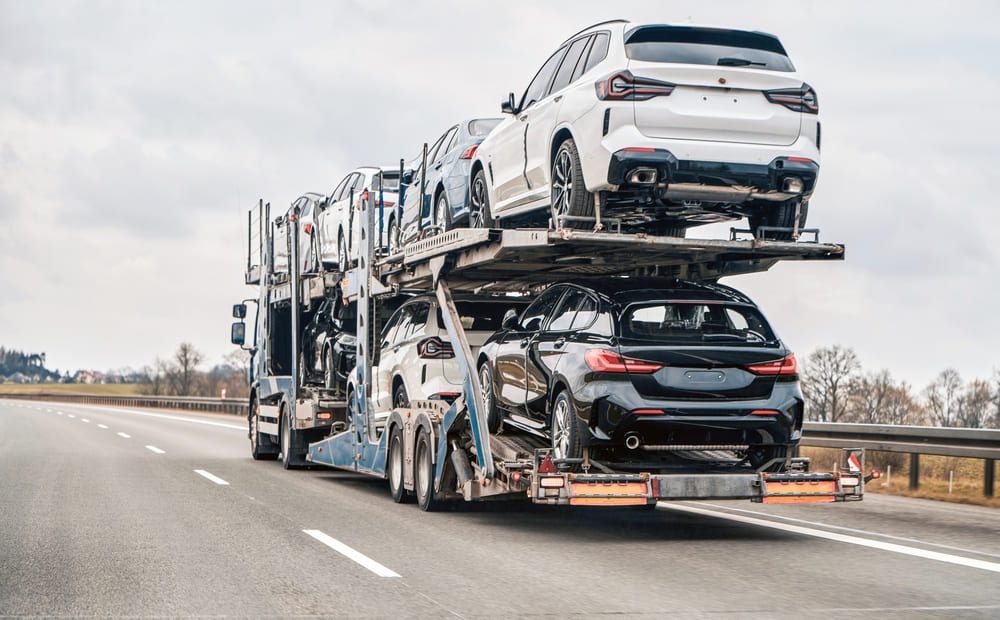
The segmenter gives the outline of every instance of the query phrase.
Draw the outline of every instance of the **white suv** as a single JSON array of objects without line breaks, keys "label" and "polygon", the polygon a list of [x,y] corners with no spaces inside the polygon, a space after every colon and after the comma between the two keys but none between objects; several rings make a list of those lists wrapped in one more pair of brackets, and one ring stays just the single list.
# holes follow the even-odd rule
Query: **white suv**
[{"label": "white suv", "polygon": [[641,25],[618,21],[594,25],[566,41],[543,65],[518,101],[512,92],[501,108],[508,115],[480,145],[471,169],[471,208],[480,212],[488,225],[513,217],[532,225],[550,220],[557,227],[594,223],[596,192],[600,197],[601,217],[614,217],[624,226],[665,234],[682,234],[687,226],[748,216],[755,234],[788,239],[796,223],[801,227],[818,172],[820,129],[816,92],[798,76],[778,38],[766,33],[691,26]]},{"label": "white suv", "polygon": [[[463,388],[463,380],[435,296],[420,296],[409,300],[393,313],[382,329],[378,363],[372,367],[372,400],[375,411],[386,411],[393,408],[406,407],[411,400],[441,399],[450,401],[459,395]],[[505,314],[511,309],[520,312],[527,304],[528,299],[499,297],[456,299],[455,303],[467,338],[474,355],[492,334],[500,329]],[[352,373],[347,391],[352,392],[357,376]]]},{"label": "white suv", "polygon": [[[358,218],[360,211],[361,201],[367,198],[375,176],[381,173],[383,182],[382,200],[383,208],[382,218],[383,244],[389,239],[389,230],[395,226],[393,218],[396,211],[395,206],[398,201],[399,179],[399,170],[390,168],[361,167],[346,175],[329,196],[314,217],[318,236],[316,242],[322,262],[328,266],[335,266],[342,270],[348,270],[351,259],[356,259],[359,246],[357,239],[360,229]],[[379,214],[376,210],[376,233],[379,229]]]}]

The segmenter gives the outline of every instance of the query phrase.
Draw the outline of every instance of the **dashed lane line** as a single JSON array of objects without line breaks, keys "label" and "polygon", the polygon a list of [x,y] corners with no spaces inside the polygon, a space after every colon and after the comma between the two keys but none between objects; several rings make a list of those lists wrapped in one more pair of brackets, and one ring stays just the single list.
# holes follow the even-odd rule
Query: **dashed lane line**
[{"label": "dashed lane line", "polygon": [[151,445],[146,445],[145,448],[150,451],[156,454],[165,454],[165,451],[155,446]]},{"label": "dashed lane line", "polygon": [[125,438],[127,439],[132,437],[128,434],[123,432],[118,432],[117,435],[123,438]]},{"label": "dashed lane line", "polygon": [[400,575],[376,561],[338,540],[333,538],[321,531],[317,530],[303,530],[303,532],[336,551],[342,555],[366,568],[380,577],[399,578]]},{"label": "dashed lane line", "polygon": [[203,477],[213,482],[218,485],[227,486],[230,484],[227,481],[205,470],[197,469],[193,471]]},{"label": "dashed lane line", "polygon": [[97,426],[102,429],[108,429],[109,427],[107,425],[98,423]]}]

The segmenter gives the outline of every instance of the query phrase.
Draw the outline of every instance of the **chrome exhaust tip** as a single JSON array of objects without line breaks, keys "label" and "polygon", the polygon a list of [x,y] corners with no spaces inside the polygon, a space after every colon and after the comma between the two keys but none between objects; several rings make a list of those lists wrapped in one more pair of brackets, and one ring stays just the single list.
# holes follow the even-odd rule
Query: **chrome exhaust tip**
[{"label": "chrome exhaust tip", "polygon": [[802,179],[795,177],[786,177],[783,182],[783,191],[787,193],[798,194],[802,193],[804,186]]},{"label": "chrome exhaust tip", "polygon": [[633,450],[638,449],[640,445],[640,438],[638,434],[634,433],[629,433],[625,438],[625,445],[627,449]]},{"label": "chrome exhaust tip", "polygon": [[639,184],[644,185],[655,184],[657,180],[657,172],[655,168],[639,167],[632,170],[628,177],[628,182],[631,184]]}]

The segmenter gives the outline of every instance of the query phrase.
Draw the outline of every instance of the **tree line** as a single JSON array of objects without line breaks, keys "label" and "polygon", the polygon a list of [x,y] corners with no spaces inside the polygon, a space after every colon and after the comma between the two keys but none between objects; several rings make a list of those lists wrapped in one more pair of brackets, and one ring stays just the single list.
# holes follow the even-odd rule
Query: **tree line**
[{"label": "tree line", "polygon": [[906,381],[897,379],[886,369],[864,369],[854,349],[838,345],[817,348],[803,362],[800,369],[802,387],[806,400],[806,419],[825,422],[852,422],[878,424],[900,424],[979,428],[1000,428],[1000,371],[995,371],[990,379],[974,378],[966,382],[954,368],[943,369],[924,389],[917,391]]},{"label": "tree line", "polygon": [[143,392],[152,395],[209,396],[218,397],[225,392],[226,397],[239,398],[248,397],[249,393],[247,381],[249,366],[249,356],[246,351],[236,350],[225,357],[224,361],[206,370],[201,369],[205,356],[190,343],[181,343],[173,355],[167,358],[156,358],[153,364],[143,368],[141,373],[145,376]]}]

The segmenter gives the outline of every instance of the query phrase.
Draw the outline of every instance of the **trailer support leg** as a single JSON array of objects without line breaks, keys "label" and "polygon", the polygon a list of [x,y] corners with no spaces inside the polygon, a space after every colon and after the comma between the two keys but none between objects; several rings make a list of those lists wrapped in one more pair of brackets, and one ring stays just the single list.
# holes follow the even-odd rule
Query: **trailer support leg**
[{"label": "trailer support leg", "polygon": [[919,486],[919,459],[920,455],[917,453],[911,453],[910,458],[909,485],[910,490],[916,490]]}]

